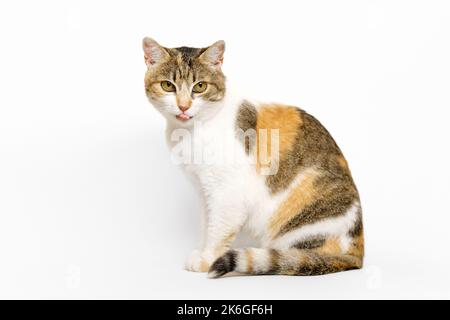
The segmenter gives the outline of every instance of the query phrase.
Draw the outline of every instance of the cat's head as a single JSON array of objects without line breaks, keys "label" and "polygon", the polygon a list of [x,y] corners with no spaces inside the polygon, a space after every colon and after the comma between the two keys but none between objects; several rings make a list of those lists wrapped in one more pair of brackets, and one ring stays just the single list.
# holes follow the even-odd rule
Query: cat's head
[{"label": "cat's head", "polygon": [[224,41],[218,41],[206,48],[193,48],[189,47],[167,48],[160,45],[154,40],[150,38],[144,38],[143,45],[145,62],[148,68],[145,77],[145,88],[148,99],[168,120],[182,126],[190,126],[194,120],[204,120],[214,115],[221,106],[220,101],[225,97],[225,77],[221,69],[225,47]]}]

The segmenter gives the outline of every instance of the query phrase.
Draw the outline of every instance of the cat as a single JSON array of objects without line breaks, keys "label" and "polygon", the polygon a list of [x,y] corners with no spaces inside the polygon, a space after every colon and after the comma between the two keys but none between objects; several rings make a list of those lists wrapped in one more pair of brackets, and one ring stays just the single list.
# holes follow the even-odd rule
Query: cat
[{"label": "cat", "polygon": [[[145,91],[149,101],[167,119],[166,136],[169,147],[179,150],[180,137],[185,134],[188,148],[184,148],[187,154],[182,165],[200,193],[205,213],[205,241],[201,250],[194,250],[186,261],[186,270],[207,273],[209,278],[219,278],[231,272],[241,274],[317,275],[362,268],[364,252],[362,213],[359,196],[346,160],[328,131],[312,116],[300,108],[287,105],[257,102],[235,96],[227,90],[226,79],[222,69],[225,47],[224,41],[218,41],[208,47],[200,48],[185,47],[171,48],[164,47],[146,36],[143,41],[144,58],[147,68],[145,75]],[[259,241],[260,247],[237,249],[230,247],[238,233],[243,230],[247,231]],[[233,161],[202,161],[201,156],[205,154],[233,154]],[[194,151],[188,147],[201,144],[206,151],[192,161]]]}]

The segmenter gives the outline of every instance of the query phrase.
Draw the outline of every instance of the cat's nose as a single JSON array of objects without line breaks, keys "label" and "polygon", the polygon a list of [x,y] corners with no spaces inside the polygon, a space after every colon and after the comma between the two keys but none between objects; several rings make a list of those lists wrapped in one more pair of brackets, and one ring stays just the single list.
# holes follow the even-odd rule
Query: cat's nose
[{"label": "cat's nose", "polygon": [[189,106],[179,105],[178,104],[179,109],[183,112],[187,111],[190,107]]}]

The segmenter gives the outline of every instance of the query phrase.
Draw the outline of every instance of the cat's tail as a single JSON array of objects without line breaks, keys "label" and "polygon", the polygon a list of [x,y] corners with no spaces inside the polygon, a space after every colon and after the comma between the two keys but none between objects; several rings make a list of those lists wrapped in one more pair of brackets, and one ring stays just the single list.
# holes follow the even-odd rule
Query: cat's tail
[{"label": "cat's tail", "polygon": [[245,274],[267,274],[290,275],[319,275],[354,269],[358,269],[362,267],[362,257],[355,256],[350,254],[334,255],[323,254],[309,249],[294,249],[296,248],[282,250],[274,249],[246,248],[244,249],[234,249],[230,250],[216,260],[209,269],[208,277],[213,278],[218,278],[228,273],[233,271]]}]

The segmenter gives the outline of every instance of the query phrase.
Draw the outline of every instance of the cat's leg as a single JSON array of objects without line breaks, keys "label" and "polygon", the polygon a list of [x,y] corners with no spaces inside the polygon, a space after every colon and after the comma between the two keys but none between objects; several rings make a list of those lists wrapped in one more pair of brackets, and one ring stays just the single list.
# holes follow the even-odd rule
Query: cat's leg
[{"label": "cat's leg", "polygon": [[235,203],[225,196],[217,197],[210,196],[207,199],[204,247],[200,250],[194,250],[188,258],[186,262],[186,269],[190,271],[201,272],[207,272],[214,261],[230,249],[232,243],[235,239],[246,219],[246,214],[239,204]]}]

